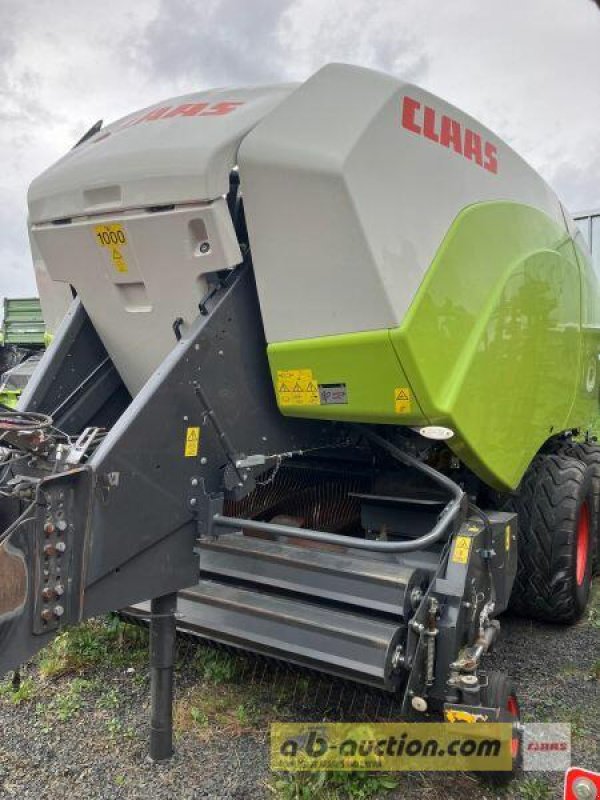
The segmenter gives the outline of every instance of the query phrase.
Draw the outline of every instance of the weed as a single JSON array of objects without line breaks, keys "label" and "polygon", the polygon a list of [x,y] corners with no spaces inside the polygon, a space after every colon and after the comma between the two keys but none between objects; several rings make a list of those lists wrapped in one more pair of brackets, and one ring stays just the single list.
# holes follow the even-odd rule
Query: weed
[{"label": "weed", "polygon": [[256,705],[256,704],[250,701],[238,705],[235,711],[236,717],[242,726],[251,726],[256,720],[259,714],[259,710]]},{"label": "weed", "polygon": [[[79,678],[75,678],[68,685],[65,690],[54,695],[48,704],[37,703],[35,710],[36,716],[46,720],[46,723],[53,719],[63,722],[67,722],[73,719],[80,711],[84,701],[83,694],[91,692],[95,686],[95,682]],[[49,732],[50,728],[49,723],[42,726],[43,732]]]},{"label": "weed", "polygon": [[100,697],[96,702],[97,708],[105,710],[115,709],[119,707],[121,701],[119,693],[115,688],[111,688]]},{"label": "weed", "polygon": [[539,778],[527,778],[520,783],[519,790],[521,800],[549,800],[552,794],[551,789],[545,781]]},{"label": "weed", "polygon": [[147,632],[139,627],[127,624],[115,617],[91,620],[79,626],[67,629],[58,635],[37,657],[37,663],[42,676],[55,678],[63,675],[80,672],[93,666],[123,667],[133,663],[144,663],[147,657]]},{"label": "weed", "polygon": [[70,721],[80,711],[83,701],[82,695],[84,691],[89,691],[91,687],[91,682],[81,678],[76,678],[70,683],[65,691],[55,696],[50,703],[47,708],[59,721],[64,722]]},{"label": "weed", "polygon": [[593,583],[591,595],[588,608],[588,619],[591,625],[594,627],[600,628],[600,581]]},{"label": "weed", "polygon": [[205,738],[217,732],[233,736],[252,730],[256,730],[263,724],[265,712],[254,698],[249,696],[247,687],[228,684],[218,685],[207,683],[194,687],[176,703],[174,716],[176,729],[180,732],[184,730],[190,730]]},{"label": "weed", "polygon": [[367,800],[383,793],[397,788],[399,783],[396,777],[384,773],[346,772],[318,772],[316,773],[298,773],[280,776],[271,787],[275,794],[282,800],[312,800],[315,796],[324,800]]},{"label": "weed", "polygon": [[106,721],[106,727],[108,732],[110,736],[114,738],[123,732],[123,724],[118,718],[114,717]]},{"label": "weed", "polygon": [[324,786],[328,777],[328,773],[322,772],[320,773],[299,773],[291,775],[286,774],[279,777],[271,784],[271,788],[280,800],[310,800],[314,797],[326,798]]},{"label": "weed", "polygon": [[32,678],[27,677],[15,685],[9,680],[0,683],[0,696],[5,698],[13,704],[18,705],[24,702],[28,702],[36,697],[38,692],[38,688]]},{"label": "weed", "polygon": [[236,676],[238,670],[238,666],[236,657],[226,652],[214,649],[207,648],[199,650],[194,660],[194,669],[203,679],[216,684],[231,682]]},{"label": "weed", "polygon": [[577,667],[573,665],[565,665],[559,669],[559,674],[566,677],[572,677],[581,675],[581,670]]},{"label": "weed", "polygon": [[600,681],[600,660],[597,660],[592,666],[591,671],[591,675],[592,679]]},{"label": "weed", "polygon": [[194,706],[190,708],[190,716],[194,723],[199,726],[203,726],[207,725],[208,721],[208,716],[203,710]]},{"label": "weed", "polygon": [[77,694],[69,692],[57,696],[52,705],[52,709],[56,718],[61,722],[65,722],[69,721],[78,713],[81,708],[81,696]]}]

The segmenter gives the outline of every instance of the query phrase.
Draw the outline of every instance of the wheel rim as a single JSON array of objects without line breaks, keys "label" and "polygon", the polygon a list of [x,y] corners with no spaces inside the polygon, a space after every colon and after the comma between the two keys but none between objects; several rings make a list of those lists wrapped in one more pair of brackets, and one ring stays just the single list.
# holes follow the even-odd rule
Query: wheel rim
[{"label": "wheel rim", "polygon": [[[520,712],[516,696],[512,695],[507,699],[506,709],[516,722],[518,721],[520,716]],[[518,735],[513,735],[511,742],[511,756],[513,760],[517,758],[519,751],[520,743]]]},{"label": "wheel rim", "polygon": [[576,582],[578,586],[582,585],[585,579],[587,568],[590,533],[590,515],[588,503],[584,502],[580,509],[577,524],[576,557]]}]

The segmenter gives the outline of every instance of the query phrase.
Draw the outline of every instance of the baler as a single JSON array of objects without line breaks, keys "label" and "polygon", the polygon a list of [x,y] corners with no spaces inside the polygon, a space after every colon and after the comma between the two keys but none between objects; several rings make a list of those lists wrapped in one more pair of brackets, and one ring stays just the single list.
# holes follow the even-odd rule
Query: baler
[{"label": "baler", "polygon": [[31,240],[51,279],[71,286],[76,298],[15,411],[0,414],[3,451],[0,571],[0,670],[15,668],[67,626],[112,609],[142,615],[152,599],[154,667],[168,670],[169,622],[177,604],[177,627],[194,635],[400,694],[406,716],[516,721],[519,707],[509,676],[486,670],[482,659],[497,639],[500,615],[509,605],[536,618],[573,622],[585,609],[598,547],[599,449],[587,432],[598,415],[599,283],[575,225],[551,189],[507,144],[463,112],[414,85],[365,69],[332,63],[299,85],[206,91],[174,98],[90,131],[70,152],[33,182],[28,195]]}]

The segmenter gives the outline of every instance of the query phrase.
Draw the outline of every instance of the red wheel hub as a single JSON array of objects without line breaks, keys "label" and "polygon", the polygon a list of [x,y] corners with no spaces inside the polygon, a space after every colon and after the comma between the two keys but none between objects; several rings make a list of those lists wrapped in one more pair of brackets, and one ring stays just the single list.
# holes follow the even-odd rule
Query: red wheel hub
[{"label": "red wheel hub", "polygon": [[578,586],[582,585],[585,579],[587,568],[589,550],[590,532],[590,513],[588,503],[584,502],[580,509],[577,523],[576,546],[576,582]]}]

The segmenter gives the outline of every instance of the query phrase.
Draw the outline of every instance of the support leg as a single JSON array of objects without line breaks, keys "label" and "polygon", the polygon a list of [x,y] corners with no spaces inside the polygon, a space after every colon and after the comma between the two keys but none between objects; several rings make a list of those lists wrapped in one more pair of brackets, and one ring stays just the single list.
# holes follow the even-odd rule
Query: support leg
[{"label": "support leg", "polygon": [[150,758],[155,761],[169,759],[173,754],[172,710],[173,696],[173,672],[175,649],[175,615],[177,595],[174,593],[155,598],[151,602],[150,645],[151,687],[151,723]]}]

